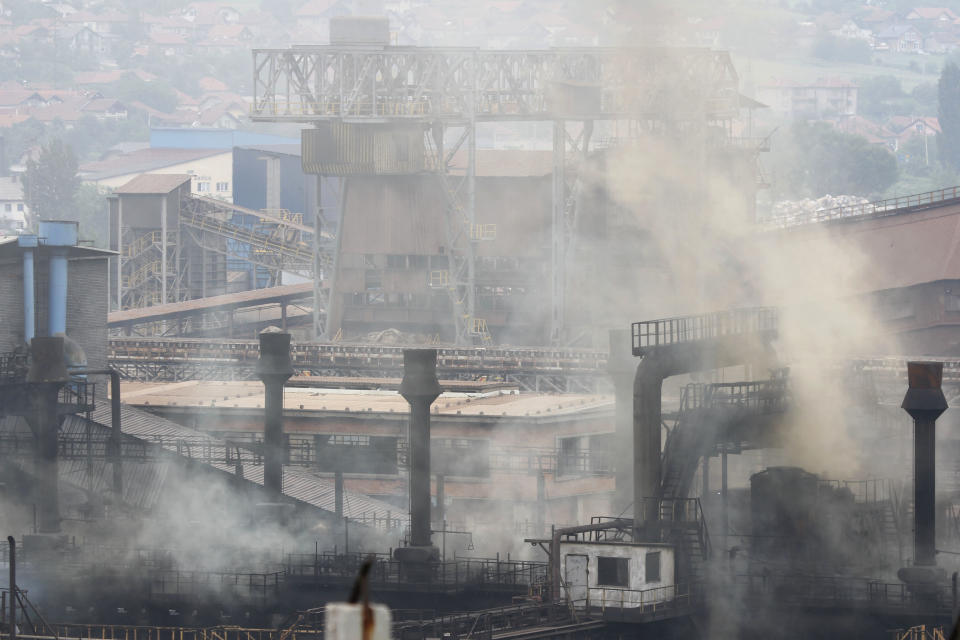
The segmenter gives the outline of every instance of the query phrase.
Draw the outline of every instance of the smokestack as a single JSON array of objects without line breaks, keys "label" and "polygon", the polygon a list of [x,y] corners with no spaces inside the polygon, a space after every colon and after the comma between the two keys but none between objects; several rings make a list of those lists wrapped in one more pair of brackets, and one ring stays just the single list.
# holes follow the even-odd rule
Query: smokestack
[{"label": "smokestack", "polygon": [[78,241],[78,223],[69,221],[39,221],[39,235],[44,245],[50,248],[51,252],[49,260],[49,280],[48,335],[66,334],[66,315],[68,276],[68,249],[77,245]]},{"label": "smokestack", "polygon": [[908,362],[908,389],[901,407],[914,419],[914,565],[918,567],[932,567],[936,565],[935,549],[935,421],[949,407],[941,389],[943,364],[938,362]]},{"label": "smokestack", "polygon": [[290,334],[273,327],[268,327],[259,334],[260,346],[260,356],[255,370],[265,387],[264,471],[264,487],[269,491],[281,493],[285,449],[282,419],[284,383],[293,373],[290,351]]},{"label": "smokestack", "polygon": [[411,408],[408,436],[410,457],[409,468],[409,488],[411,531],[410,547],[429,547],[431,543],[430,515],[431,511],[430,482],[430,406],[441,392],[436,373],[437,350],[433,349],[404,349],[404,375],[398,392],[409,402]]},{"label": "smokestack", "polygon": [[29,422],[35,436],[35,470],[37,477],[37,510],[38,532],[42,534],[60,533],[58,481],[58,433],[60,422],[58,407],[58,396],[60,388],[70,380],[64,361],[63,337],[35,337],[31,344],[31,364],[26,380],[30,385],[30,400],[31,406]]}]

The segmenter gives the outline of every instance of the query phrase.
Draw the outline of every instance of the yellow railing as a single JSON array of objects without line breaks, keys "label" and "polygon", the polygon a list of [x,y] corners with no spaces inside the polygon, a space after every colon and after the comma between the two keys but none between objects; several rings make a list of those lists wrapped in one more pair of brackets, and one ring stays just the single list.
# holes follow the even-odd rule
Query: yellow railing
[{"label": "yellow railing", "polygon": [[134,288],[138,287],[150,277],[156,275],[162,274],[162,265],[161,261],[152,261],[142,265],[136,270],[130,274],[124,276],[123,281],[124,288]]},{"label": "yellow railing", "polygon": [[448,286],[450,279],[448,270],[431,270],[429,276],[429,286],[432,288],[442,288]]},{"label": "yellow railing", "polygon": [[470,236],[472,240],[485,241],[496,239],[497,225],[492,223],[485,224],[472,224],[470,230]]},{"label": "yellow railing", "polygon": [[[125,256],[132,258],[139,255],[150,246],[162,244],[162,231],[151,231],[138,237],[125,248]],[[175,244],[176,238],[176,232],[167,231],[167,241],[169,245]]]}]

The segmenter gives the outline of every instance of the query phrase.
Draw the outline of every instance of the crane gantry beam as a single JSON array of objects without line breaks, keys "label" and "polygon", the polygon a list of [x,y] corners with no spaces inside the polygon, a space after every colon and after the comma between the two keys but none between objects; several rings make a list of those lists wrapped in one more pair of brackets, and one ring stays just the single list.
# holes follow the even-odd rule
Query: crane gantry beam
[{"label": "crane gantry beam", "polygon": [[[740,108],[739,79],[728,52],[699,48],[637,47],[611,48],[564,48],[533,50],[485,50],[469,48],[441,48],[325,45],[253,50],[253,101],[249,115],[253,121],[407,125],[422,127],[427,147],[435,156],[428,164],[442,177],[451,265],[448,284],[457,344],[482,342],[487,336],[484,321],[475,317],[474,244],[475,200],[474,196],[476,124],[495,121],[554,121],[551,263],[551,343],[562,344],[568,339],[564,325],[567,254],[575,225],[576,162],[587,156],[594,120],[638,122],[641,130],[690,132],[735,118]],[[467,173],[457,181],[449,177],[450,154],[445,153],[443,141],[447,128],[460,130],[458,146],[467,140]],[[578,144],[566,127],[569,121],[584,123]],[[317,337],[331,338],[317,325]]]},{"label": "crane gantry beam", "polygon": [[661,121],[722,120],[734,117],[739,107],[739,79],[727,52],[696,48],[586,48],[527,50],[487,50],[456,48],[380,47],[372,48],[323,45],[253,50],[254,90],[250,116],[253,120],[310,122],[339,119],[360,122],[411,121],[509,121],[570,119],[589,120],[645,119]]}]

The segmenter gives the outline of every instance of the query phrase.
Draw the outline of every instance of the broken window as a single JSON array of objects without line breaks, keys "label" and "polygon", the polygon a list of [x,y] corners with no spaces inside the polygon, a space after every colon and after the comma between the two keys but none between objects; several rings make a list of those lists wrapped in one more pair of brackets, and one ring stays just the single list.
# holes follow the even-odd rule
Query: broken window
[{"label": "broken window", "polygon": [[597,557],[597,582],[598,586],[629,587],[629,567],[627,558],[607,557]]}]

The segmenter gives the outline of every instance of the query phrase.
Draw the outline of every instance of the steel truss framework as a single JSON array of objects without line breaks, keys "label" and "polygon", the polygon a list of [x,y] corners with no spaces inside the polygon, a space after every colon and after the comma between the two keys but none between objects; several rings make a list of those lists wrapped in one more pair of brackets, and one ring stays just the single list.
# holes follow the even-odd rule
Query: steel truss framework
[{"label": "steel truss framework", "polygon": [[[207,251],[267,269],[274,283],[279,283],[280,271],[294,272],[307,276],[331,265],[322,261],[315,262],[310,237],[312,229],[289,217],[278,217],[263,211],[254,211],[204,196],[186,195],[180,201],[179,224],[167,230],[166,214],[162,216],[164,229],[147,231],[138,235],[132,229],[124,228],[123,256],[120,265],[120,309],[137,308],[207,296]],[[256,217],[258,222],[252,227],[233,223],[231,219],[234,214]],[[200,279],[200,289],[191,287],[191,282]],[[201,269],[201,274],[191,274],[191,267]]]},{"label": "steel truss framework", "polygon": [[[447,248],[451,260],[446,286],[451,296],[456,345],[482,344],[489,340],[484,320],[475,315],[475,228],[476,125],[493,121],[554,121],[551,253],[551,342],[558,345],[572,342],[564,325],[567,258],[576,222],[576,161],[589,153],[594,120],[637,122],[640,129],[697,131],[735,117],[739,109],[738,78],[728,53],[701,49],[659,48],[589,48],[507,51],[446,48],[376,48],[321,46],[253,50],[253,120],[305,122],[340,121],[358,124],[406,123],[423,127],[431,166],[440,174],[445,201]],[[466,143],[466,171],[462,178],[450,176],[450,159]],[[444,150],[447,129],[456,134],[451,149]],[[328,327],[314,326],[317,337],[331,338]],[[580,130],[574,137],[568,129],[568,120]]]}]

